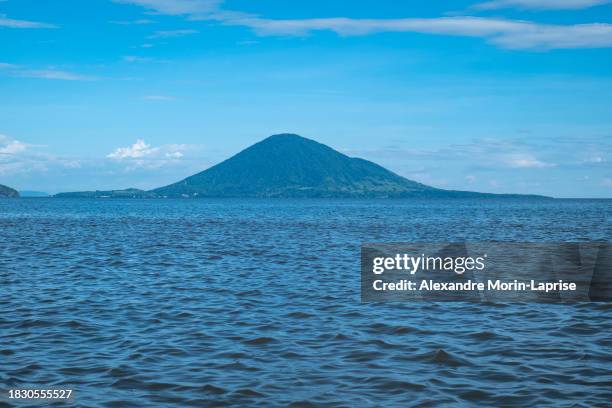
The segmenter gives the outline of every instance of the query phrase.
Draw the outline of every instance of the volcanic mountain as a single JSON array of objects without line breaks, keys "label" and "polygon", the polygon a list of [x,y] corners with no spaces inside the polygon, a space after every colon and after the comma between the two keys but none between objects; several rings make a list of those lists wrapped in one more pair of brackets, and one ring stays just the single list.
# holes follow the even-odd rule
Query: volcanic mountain
[{"label": "volcanic mountain", "polygon": [[376,164],[366,160],[347,156],[325,145],[294,134],[280,134],[271,136],[228,159],[206,170],[173,184],[153,190],[149,192],[159,197],[282,197],[290,198],[311,197],[399,198],[410,197],[492,197],[498,195],[437,189],[402,177]]}]

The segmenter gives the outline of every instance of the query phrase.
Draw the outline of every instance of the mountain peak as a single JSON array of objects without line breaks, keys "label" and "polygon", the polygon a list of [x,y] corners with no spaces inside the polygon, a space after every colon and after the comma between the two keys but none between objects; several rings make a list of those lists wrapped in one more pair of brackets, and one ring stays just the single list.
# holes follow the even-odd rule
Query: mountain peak
[{"label": "mountain peak", "polygon": [[297,134],[289,133],[283,133],[279,134],[272,135],[253,145],[250,147],[261,146],[271,146],[269,145],[283,146],[297,148],[308,145],[312,146],[316,146],[328,148],[328,147],[314,140],[301,136]]},{"label": "mountain peak", "polygon": [[400,196],[404,194],[437,190],[399,176],[367,160],[351,158],[323,144],[295,134],[284,133],[271,136],[249,147],[221,163],[175,184],[154,190],[155,194],[171,197],[318,197],[377,197]]},{"label": "mountain peak", "polygon": [[308,139],[297,134],[289,133],[281,133],[279,134],[275,134],[268,137],[263,140],[264,141],[269,141],[288,140],[292,140],[296,141],[301,140],[314,141],[310,139]]}]

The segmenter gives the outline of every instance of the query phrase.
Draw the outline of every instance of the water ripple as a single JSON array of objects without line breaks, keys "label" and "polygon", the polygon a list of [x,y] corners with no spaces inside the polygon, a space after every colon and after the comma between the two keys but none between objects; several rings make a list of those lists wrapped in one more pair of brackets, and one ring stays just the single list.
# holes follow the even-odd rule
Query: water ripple
[{"label": "water ripple", "polygon": [[607,407],[610,401],[612,306],[604,304],[542,305],[538,304],[422,303],[360,304],[359,299],[359,246],[362,242],[490,240],[537,241],[609,240],[612,236],[612,206],[609,201],[489,202],[270,200],[89,200],[29,199],[0,201],[0,284],[4,290],[0,299],[0,383],[5,387],[35,386],[75,388],[75,405],[87,407],[212,407],[216,406],[281,407],[369,407],[506,406]]}]

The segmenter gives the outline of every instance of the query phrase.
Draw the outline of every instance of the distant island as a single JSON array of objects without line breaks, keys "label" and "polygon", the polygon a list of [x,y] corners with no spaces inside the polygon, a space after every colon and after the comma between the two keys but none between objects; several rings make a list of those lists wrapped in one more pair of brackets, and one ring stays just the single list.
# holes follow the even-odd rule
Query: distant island
[{"label": "distant island", "polygon": [[232,157],[206,170],[173,184],[148,191],[135,189],[102,191],[73,192],[56,194],[55,197],[76,198],[203,198],[207,197],[266,198],[441,198],[545,197],[532,195],[496,194],[438,189],[402,177],[372,162],[363,159],[349,157],[321,143],[293,134],[281,134],[271,136],[251,146]]},{"label": "distant island", "polygon": [[0,184],[0,198],[16,198],[20,196],[17,190],[11,188],[7,186],[3,185]]},{"label": "distant island", "polygon": [[155,193],[133,188],[129,189],[119,190],[106,190],[108,191],[100,190],[93,191],[73,192],[59,193],[54,195],[54,197],[61,198],[159,198]]}]

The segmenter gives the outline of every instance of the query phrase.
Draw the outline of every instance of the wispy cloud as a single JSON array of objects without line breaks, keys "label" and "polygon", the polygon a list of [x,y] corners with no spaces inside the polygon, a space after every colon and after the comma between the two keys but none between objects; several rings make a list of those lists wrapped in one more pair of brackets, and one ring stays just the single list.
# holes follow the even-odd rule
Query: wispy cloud
[{"label": "wispy cloud", "polygon": [[547,168],[556,166],[556,164],[543,161],[538,159],[530,154],[511,154],[503,157],[504,162],[510,167],[516,168],[535,169]]},{"label": "wispy cloud", "polygon": [[446,164],[452,161],[468,163],[470,168],[481,170],[504,169],[548,169],[558,166],[556,159],[566,165],[578,164],[580,160],[576,153],[577,147],[585,144],[579,140],[567,145],[557,140],[554,144],[557,148],[555,152],[552,145],[534,145],[517,140],[477,139],[469,143],[452,145],[430,150],[412,148],[408,149],[393,146],[387,148],[371,150],[356,150],[346,152],[351,155],[370,157],[375,160],[382,159],[405,159],[420,160],[434,163],[442,161]]},{"label": "wispy cloud", "polygon": [[199,30],[189,29],[179,29],[175,30],[157,31],[146,38],[152,39],[165,38],[181,37],[185,36],[199,33]]},{"label": "wispy cloud", "polygon": [[5,14],[0,14],[0,27],[14,28],[21,29],[44,29],[57,28],[57,26],[53,24],[31,21],[14,19],[8,18]]},{"label": "wispy cloud", "polygon": [[87,81],[96,80],[100,78],[94,76],[84,75],[72,72],[53,69],[31,69],[13,64],[0,62],[0,70],[16,77],[33,78],[56,80],[73,81]]},{"label": "wispy cloud", "polygon": [[[27,168],[28,161],[24,156],[28,147],[25,143],[8,136],[0,134],[0,175],[6,175],[21,171]],[[29,166],[32,168],[36,166]]]},{"label": "wispy cloud", "polygon": [[[556,24],[542,24],[528,21],[466,16],[426,18],[376,19],[356,19],[344,17],[297,19],[269,19],[250,14],[225,10],[221,9],[222,0],[114,0],[123,3],[128,3],[141,6],[159,13],[178,15],[184,15],[191,20],[214,20],[226,25],[244,26],[250,28],[257,34],[263,36],[304,36],[316,31],[331,31],[343,36],[359,36],[387,32],[402,32],[483,38],[490,43],[500,47],[519,50],[537,50],[612,47],[612,25],[607,23],[595,23],[566,25]],[[609,2],[611,0],[493,0],[478,4],[477,8],[523,7],[528,8],[580,8]],[[172,31],[158,31],[149,38],[161,38],[191,34],[196,30],[176,30]]]},{"label": "wispy cloud", "polygon": [[117,3],[131,4],[143,7],[158,13],[173,15],[195,15],[212,12],[216,11],[223,2],[223,0],[113,0]]},{"label": "wispy cloud", "polygon": [[127,55],[122,58],[124,62],[137,63],[142,63],[151,62],[155,60],[154,58],[148,57],[143,57],[131,55]]},{"label": "wispy cloud", "polygon": [[110,21],[111,24],[122,25],[130,26],[131,25],[146,25],[155,23],[155,21],[147,19],[139,19],[135,20],[126,20],[114,21]]},{"label": "wispy cloud", "polygon": [[606,159],[603,157],[599,155],[597,155],[595,156],[588,157],[582,160],[585,163],[597,164],[606,163]]},{"label": "wispy cloud", "polygon": [[276,35],[303,36],[315,31],[332,31],[343,36],[352,36],[365,35],[383,32],[407,32],[484,38],[491,43],[506,48],[517,49],[591,48],[612,46],[612,25],[603,23],[568,25],[546,25],[525,21],[475,17],[449,17],[418,19],[365,19],[333,18],[290,20],[276,20],[257,18],[241,18],[224,22],[225,24],[249,26],[259,35]]},{"label": "wispy cloud", "polygon": [[569,9],[581,9],[610,3],[610,0],[493,0],[474,5],[472,8],[483,10],[509,8],[532,9],[540,10]]},{"label": "wispy cloud", "polygon": [[9,136],[0,134],[0,175],[11,175],[35,172],[46,172],[50,167],[63,168],[76,168],[80,166],[80,161],[75,159],[58,157],[40,150],[40,146],[29,144],[16,139]]},{"label": "wispy cloud", "polygon": [[49,79],[55,80],[76,81],[89,81],[96,80],[99,78],[92,76],[88,76],[66,71],[56,70],[23,70],[16,72],[18,76],[30,78]]}]

